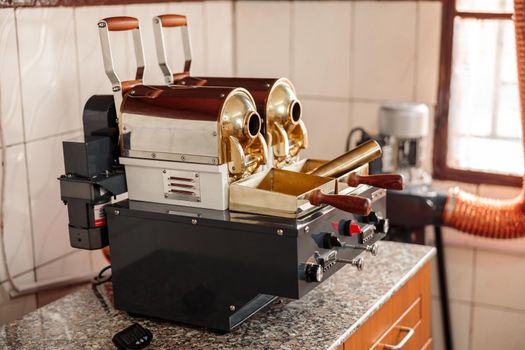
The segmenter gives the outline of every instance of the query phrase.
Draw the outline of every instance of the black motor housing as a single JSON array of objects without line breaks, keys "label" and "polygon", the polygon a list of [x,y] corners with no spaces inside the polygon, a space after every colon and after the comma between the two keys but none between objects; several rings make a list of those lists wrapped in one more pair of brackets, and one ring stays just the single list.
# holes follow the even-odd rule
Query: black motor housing
[{"label": "black motor housing", "polygon": [[118,164],[119,149],[117,116],[113,96],[109,95],[95,95],[88,100],[84,108],[83,115],[84,136],[77,139],[63,141],[63,150],[65,174],[60,176],[61,199],[68,207],[70,245],[75,248],[92,250],[102,248],[108,245],[107,228],[104,207],[111,202],[112,197],[127,192],[124,169]]}]

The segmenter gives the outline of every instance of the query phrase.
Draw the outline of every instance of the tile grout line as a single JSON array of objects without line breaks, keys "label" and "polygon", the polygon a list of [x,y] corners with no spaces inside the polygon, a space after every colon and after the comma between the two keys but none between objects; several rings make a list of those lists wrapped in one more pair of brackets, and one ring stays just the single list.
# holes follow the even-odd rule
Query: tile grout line
[{"label": "tile grout line", "polygon": [[207,15],[208,15],[207,7],[208,1],[205,1],[201,3],[201,18],[203,18],[202,25],[202,32],[205,33],[203,40],[204,40],[204,49],[203,47],[204,52],[206,72],[209,75],[211,71],[211,64],[208,35],[207,35],[209,27],[208,24],[208,19]]},{"label": "tile grout line", "polygon": [[[523,315],[525,315],[525,309],[516,308],[512,307],[482,302],[473,302],[461,299],[449,298],[449,302],[466,306],[471,306],[471,304],[478,307],[481,307],[493,310],[504,310],[502,311]],[[432,295],[432,299],[435,301],[440,301],[441,297],[436,295]]]},{"label": "tile grout line", "polygon": [[420,17],[419,19],[420,11],[420,6],[419,2],[415,2],[415,21],[414,25],[415,29],[414,38],[414,72],[412,88],[412,98],[415,102],[417,94],[418,77],[419,55],[419,48],[418,35],[420,27]]},{"label": "tile grout line", "polygon": [[27,141],[25,141],[25,144],[31,144],[36,142],[43,141],[58,137],[64,136],[75,133],[82,132],[82,129],[73,129],[75,130],[71,130],[62,132],[55,134],[50,135],[37,138]]},{"label": "tile grout line", "polygon": [[237,55],[238,47],[237,43],[238,39],[237,34],[237,20],[236,16],[237,12],[237,1],[233,0],[231,9],[232,15],[231,21],[232,31],[232,72],[234,77],[236,77],[238,73],[238,62]]},{"label": "tile grout line", "polygon": [[[41,268],[51,264],[60,260],[64,259],[77,253],[81,252],[81,250],[77,249],[73,251],[72,251],[49,260],[35,267],[37,268]],[[33,269],[29,269],[29,270],[22,271],[14,275],[13,276],[14,279],[21,277],[33,271]],[[0,280],[0,285],[7,282],[7,279],[3,279],[5,280]]]},{"label": "tile grout line", "polygon": [[288,66],[288,70],[291,81],[295,81],[296,77],[295,76],[295,71],[294,67],[295,55],[294,56],[295,48],[295,11],[296,1],[288,1],[289,6],[289,36],[290,44],[288,48],[289,52]]},{"label": "tile grout line", "polygon": [[[349,127],[355,126],[354,104],[352,100],[352,96],[354,96],[354,88],[353,75],[355,47],[353,38],[355,31],[355,18],[356,6],[354,2],[350,2],[350,14],[349,37],[349,63],[348,61],[349,67],[348,77],[349,81],[349,99],[348,103],[349,113],[348,119]],[[348,147],[347,143],[344,147]]]},{"label": "tile grout line", "polygon": [[[23,143],[26,178],[26,188],[27,192],[29,224],[31,239],[32,262],[33,268],[29,271],[33,271],[33,281],[36,282],[37,280],[36,255],[35,248],[34,225],[33,218],[32,205],[31,190],[29,178],[29,166],[27,145],[26,124],[25,120],[24,97],[22,91],[22,75],[21,62],[20,43],[18,23],[18,18],[17,14],[23,10],[13,10],[14,21],[17,53],[19,83],[20,105],[22,128]],[[37,302],[36,295],[35,296],[35,302]]]},{"label": "tile grout line", "polygon": [[[76,60],[77,89],[78,93],[78,105],[81,109],[80,114],[81,114],[80,121],[83,126],[83,119],[82,96],[82,88],[80,82],[80,54],[78,41],[77,14],[77,8],[74,7],[72,11],[73,11],[73,29],[75,46]],[[92,271],[93,264],[93,260],[91,252],[87,255],[89,255],[89,261],[90,271]],[[38,299],[38,294],[37,297]]]}]

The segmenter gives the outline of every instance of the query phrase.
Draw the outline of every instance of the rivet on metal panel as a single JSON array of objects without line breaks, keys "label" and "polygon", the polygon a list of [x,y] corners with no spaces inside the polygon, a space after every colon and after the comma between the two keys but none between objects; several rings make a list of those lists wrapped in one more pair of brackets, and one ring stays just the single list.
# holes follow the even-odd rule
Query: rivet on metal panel
[{"label": "rivet on metal panel", "polygon": [[165,174],[166,172],[167,174],[167,170],[165,168],[162,172]]},{"label": "rivet on metal panel", "polygon": [[222,92],[220,95],[221,98],[224,98],[225,96],[224,92],[223,94]]},{"label": "rivet on metal panel", "polygon": [[199,174],[197,172],[195,175],[195,178],[199,178]]},{"label": "rivet on metal panel", "polygon": [[284,232],[282,229],[277,229],[277,235],[281,236],[285,233]]},{"label": "rivet on metal panel", "polygon": [[305,231],[307,234],[310,230],[310,227],[308,226],[305,227]]},{"label": "rivet on metal panel", "polygon": [[114,215],[119,215],[120,214],[119,210],[115,210],[114,213]]},{"label": "rivet on metal panel", "polygon": [[151,157],[154,158],[156,158],[156,153],[151,153]]},{"label": "rivet on metal panel", "polygon": [[196,220],[198,219],[192,219],[191,222],[193,225],[196,225],[198,221]]},{"label": "rivet on metal panel", "polygon": [[181,155],[181,159],[183,162],[186,158],[184,155]]},{"label": "rivet on metal panel", "polygon": [[237,308],[233,305],[230,305],[229,307],[230,311],[234,312],[236,309]]}]

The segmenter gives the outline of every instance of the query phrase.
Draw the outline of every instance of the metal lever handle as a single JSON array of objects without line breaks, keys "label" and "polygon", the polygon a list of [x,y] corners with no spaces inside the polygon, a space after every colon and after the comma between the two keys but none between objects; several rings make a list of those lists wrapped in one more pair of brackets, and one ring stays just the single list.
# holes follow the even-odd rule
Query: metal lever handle
[{"label": "metal lever handle", "polygon": [[[117,110],[119,110],[122,99],[122,94],[134,85],[142,83],[145,64],[140,28],[138,19],[133,17],[112,17],[103,19],[98,22],[99,33],[102,52],[105,71],[112,85]],[[110,39],[110,31],[132,31],[137,68],[136,69],[135,80],[121,81],[115,72]]]},{"label": "metal lever handle", "polygon": [[328,195],[323,193],[318,189],[310,193],[308,198],[311,204],[316,205],[327,204],[337,208],[344,211],[355,214],[365,216],[370,214],[371,210],[371,201],[367,198],[358,196],[350,195]]},{"label": "metal lever handle", "polygon": [[397,327],[402,331],[408,332],[405,336],[399,343],[395,345],[385,344],[379,344],[382,345],[384,349],[391,350],[401,350],[412,337],[413,336],[415,332],[413,328],[402,326]]},{"label": "metal lever handle", "polygon": [[358,271],[362,271],[364,268],[364,259],[360,257],[352,260],[346,259],[342,259],[338,258],[334,261],[341,263],[349,264],[356,267]]},{"label": "metal lever handle", "polygon": [[360,184],[364,184],[381,188],[389,190],[402,190],[404,187],[404,179],[402,175],[398,174],[383,174],[363,176],[356,173],[353,173],[348,176],[347,184],[351,186],[356,187]]},{"label": "metal lever handle", "polygon": [[[189,76],[189,72],[191,67],[192,57],[191,50],[191,44],[186,16],[174,14],[166,14],[153,17],[153,27],[154,33],[158,64],[165,78],[166,83],[173,84],[177,78],[185,77]],[[163,28],[174,28],[180,26],[185,60],[183,72],[174,74],[169,66],[166,53],[166,47]]]}]

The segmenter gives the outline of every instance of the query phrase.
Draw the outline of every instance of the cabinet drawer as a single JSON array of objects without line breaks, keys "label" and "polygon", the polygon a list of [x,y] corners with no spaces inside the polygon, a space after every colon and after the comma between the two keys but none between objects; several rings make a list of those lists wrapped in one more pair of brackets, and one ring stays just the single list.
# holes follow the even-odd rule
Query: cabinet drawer
[{"label": "cabinet drawer", "polygon": [[419,349],[422,344],[420,341],[420,325],[422,317],[421,302],[421,298],[418,298],[391,327],[374,345],[372,349],[376,350],[397,348],[406,350]]},{"label": "cabinet drawer", "polygon": [[[403,346],[403,350],[412,349],[421,349],[430,338],[430,263],[427,263],[398,291],[357,330],[344,344],[344,350],[383,349],[389,349],[384,344],[396,345],[407,336],[408,332],[413,333]],[[407,329],[412,328],[413,332]]]}]

